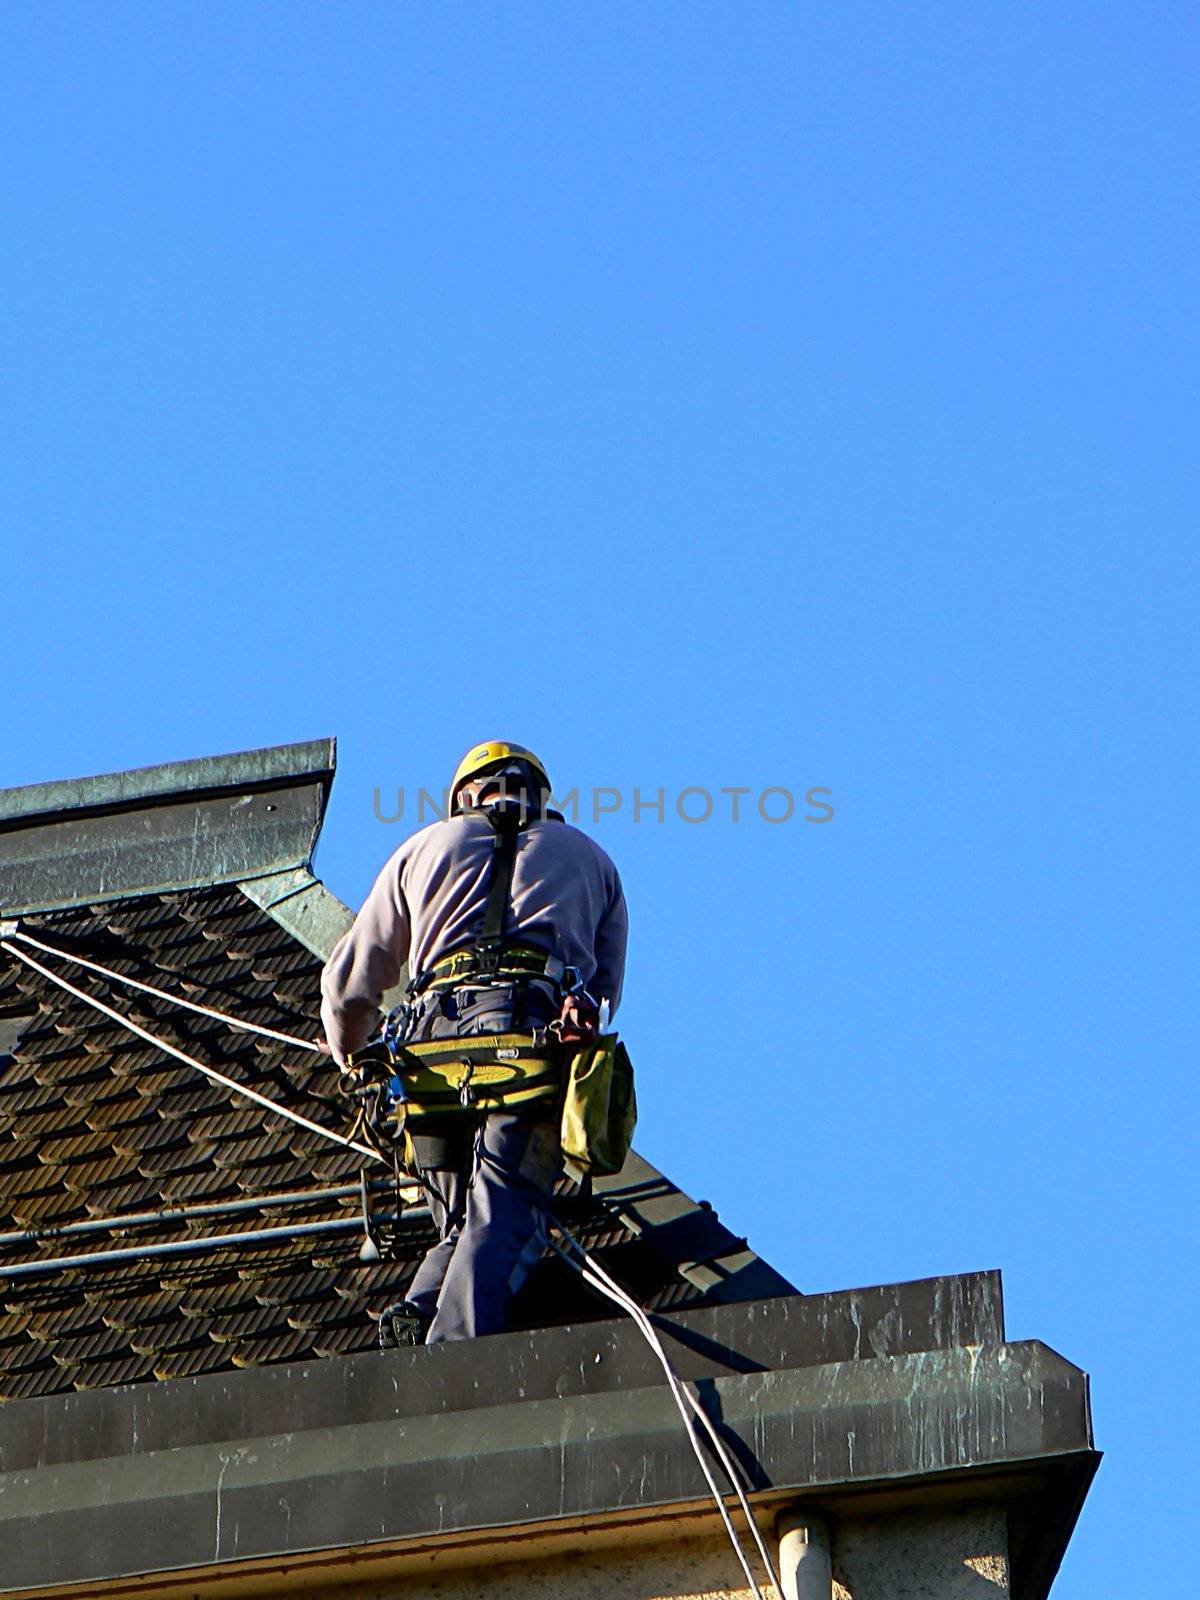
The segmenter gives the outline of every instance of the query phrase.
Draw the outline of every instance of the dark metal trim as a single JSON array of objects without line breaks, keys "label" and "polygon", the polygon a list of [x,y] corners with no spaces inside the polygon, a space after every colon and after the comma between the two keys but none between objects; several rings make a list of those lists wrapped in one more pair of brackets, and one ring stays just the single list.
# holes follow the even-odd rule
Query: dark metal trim
[{"label": "dark metal trim", "polygon": [[[577,1524],[581,1518],[670,1513],[700,1502],[705,1488],[664,1384],[537,1400],[519,1399],[506,1390],[480,1405],[381,1418],[375,1425],[343,1420],[312,1429],[294,1413],[286,1430],[269,1433],[243,1398],[244,1433],[224,1443],[117,1449],[91,1462],[7,1473],[0,1482],[6,1537],[0,1544],[0,1580],[7,1594],[54,1584],[106,1584],[147,1574],[266,1559],[286,1568],[294,1560],[545,1523]],[[852,1493],[861,1504],[916,1489],[928,1505],[960,1496],[973,1485],[990,1502],[1013,1506],[1018,1480],[1035,1470],[1065,1486],[1093,1466],[1084,1375],[1043,1346],[1034,1343],[928,1352],[724,1377],[700,1384],[709,1412],[749,1473],[756,1499],[766,1506],[809,1497],[824,1505]],[[379,1353],[374,1359],[397,1401],[423,1377],[434,1386],[447,1348]],[[578,1329],[569,1370],[587,1360],[593,1336]],[[227,1379],[232,1387],[262,1376],[248,1372]],[[294,1385],[293,1401],[301,1406],[305,1384]],[[1030,1583],[1024,1600],[1041,1600]]]},{"label": "dark metal trim", "polygon": [[[136,1443],[141,1451],[237,1440],[246,1435],[384,1421],[662,1385],[663,1371],[632,1321],[609,1310],[607,1321],[507,1333],[415,1351],[363,1354],[272,1365],[253,1371],[25,1399],[0,1405],[0,1472],[119,1454]],[[775,1370],[879,1359],[941,1349],[994,1347],[1004,1341],[998,1274],[985,1272],[821,1294],[706,1307],[654,1317],[673,1362],[683,1377],[697,1381]]]},{"label": "dark metal trim", "polygon": [[[160,1209],[98,1217],[42,1228],[28,1228],[0,1234],[0,1247],[45,1244],[65,1238],[105,1232],[117,1232],[140,1227],[170,1224],[223,1215],[333,1201],[361,1194],[361,1182],[349,1184],[250,1196],[230,1200],[166,1207]],[[371,1180],[369,1187],[374,1192],[393,1192],[395,1187],[391,1180]]]},{"label": "dark metal trim", "polygon": [[234,882],[309,866],[326,808],[336,760],[335,740],[326,739],[87,778],[32,785],[0,792],[0,909],[27,914],[129,897]]}]

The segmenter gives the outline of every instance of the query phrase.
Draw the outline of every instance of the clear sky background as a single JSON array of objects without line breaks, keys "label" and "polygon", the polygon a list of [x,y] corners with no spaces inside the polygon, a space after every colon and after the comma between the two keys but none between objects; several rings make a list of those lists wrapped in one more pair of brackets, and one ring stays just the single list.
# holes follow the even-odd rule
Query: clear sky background
[{"label": "clear sky background", "polygon": [[[3,784],[17,784],[337,733],[341,760],[317,868],[354,905],[415,818],[384,824],[399,785],[440,787],[468,743],[507,735],[540,751],[558,788],[618,788],[623,810],[586,824],[621,866],[633,923],[623,1028],[640,1072],[640,1149],[807,1291],[1000,1266],[1012,1338],[1040,1337],[1092,1373],[1101,1470],[1054,1594],[1062,1600],[1190,1591],[1196,1499],[1195,811],[1197,12],[1184,4],[578,4],[38,3],[0,12],[0,504],[5,548]],[[764,823],[754,796],[831,789],[832,821]],[[710,822],[681,822],[673,801],[689,785],[718,796]],[[633,786],[666,792],[667,820],[630,815]],[[751,788],[738,825],[720,787]]]}]

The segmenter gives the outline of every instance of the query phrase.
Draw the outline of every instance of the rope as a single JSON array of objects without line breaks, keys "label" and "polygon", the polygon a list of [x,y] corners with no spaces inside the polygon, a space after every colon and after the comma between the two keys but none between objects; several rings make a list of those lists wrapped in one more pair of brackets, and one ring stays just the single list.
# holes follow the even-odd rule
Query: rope
[{"label": "rope", "polygon": [[[215,1070],[64,979],[12,943],[16,940],[105,977],[236,1029],[317,1053],[323,1053],[315,1042],[242,1020],[119,973],[92,960],[52,947],[16,929],[0,942],[0,947],[64,990],[160,1050],[240,1096],[326,1140],[351,1149],[371,1160],[384,1160],[383,1153],[326,1128]],[[728,1451],[699,1400],[677,1374],[649,1318],[635,1300],[591,1258],[577,1239],[558,1222],[554,1225],[578,1255],[577,1261],[555,1244],[551,1247],[580,1273],[586,1283],[630,1315],[663,1368],[673,1400],[680,1412],[688,1437],[730,1541],[755,1600],[764,1600],[733,1524],[726,1502],[713,1476],[688,1407],[701,1424],[737,1498],[767,1572],[779,1595],[782,1587]]]},{"label": "rope", "polygon": [[740,1482],[736,1468],[706,1411],[686,1383],[678,1376],[646,1312],[587,1252],[579,1241],[560,1223],[554,1222],[555,1228],[577,1253],[580,1260],[575,1260],[552,1241],[552,1248],[581,1274],[584,1281],[630,1315],[662,1366],[673,1398],[683,1420],[692,1448],[721,1517],[726,1532],[755,1600],[764,1600],[733,1524],[725,1500],[715,1481],[688,1410],[689,1406],[702,1425],[732,1487],[750,1529],[764,1567],[778,1594],[783,1595],[781,1583]]},{"label": "rope", "polygon": [[76,987],[21,949],[8,938],[0,939],[0,947],[76,998],[97,1010],[156,1048],[189,1066],[233,1093],[250,1100],[272,1113],[287,1119],[306,1130],[341,1146],[351,1149],[372,1161],[381,1160],[379,1153],[367,1146],[337,1133],[272,1100],[253,1089],[237,1082],[159,1037],[97,998]]},{"label": "rope", "polygon": [[318,1045],[313,1041],[239,1019],[215,1009],[207,1007],[118,972],[92,960],[46,944],[18,929],[8,936],[47,954],[86,968],[112,981],[154,996],[167,1002],[223,1023],[237,1030],[257,1034],[296,1047],[323,1054]]}]

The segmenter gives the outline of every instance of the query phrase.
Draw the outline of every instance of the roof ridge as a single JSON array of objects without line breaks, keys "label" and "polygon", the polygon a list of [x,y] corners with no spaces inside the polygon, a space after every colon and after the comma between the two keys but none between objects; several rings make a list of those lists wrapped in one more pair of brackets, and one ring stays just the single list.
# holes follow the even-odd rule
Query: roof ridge
[{"label": "roof ridge", "polygon": [[11,915],[60,909],[144,895],[241,882],[309,867],[324,814],[336,766],[336,739],[324,739],[0,791],[0,914]]},{"label": "roof ridge", "polygon": [[153,807],[184,795],[195,797],[231,789],[256,791],[301,778],[326,776],[331,783],[336,765],[336,737],[330,737],[160,764],[95,775],[49,781],[0,789],[0,828],[28,825],[31,821],[70,812],[103,813]]}]

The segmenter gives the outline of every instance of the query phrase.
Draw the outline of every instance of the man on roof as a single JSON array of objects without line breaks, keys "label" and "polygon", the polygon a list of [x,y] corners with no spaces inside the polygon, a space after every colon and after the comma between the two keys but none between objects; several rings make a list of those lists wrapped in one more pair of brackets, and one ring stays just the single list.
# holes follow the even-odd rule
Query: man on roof
[{"label": "man on roof", "polygon": [[[322,1019],[330,1051],[340,1068],[379,1028],[382,995],[397,984],[406,962],[409,970],[403,1043],[507,1033],[585,1041],[598,1031],[602,1004],[611,1017],[620,1001],[626,952],[627,909],[617,868],[599,845],[549,807],[550,786],[544,765],[530,750],[505,740],[472,746],[450,784],[449,816],[413,834],[386,862],[349,932],[336,945],[322,973]],[[409,1137],[439,1237],[416,1272],[404,1301],[385,1310],[380,1319],[380,1342],[387,1345],[467,1339],[504,1328],[508,1303],[546,1246],[549,1198],[562,1164],[556,1105],[543,1099],[509,1109],[421,1118]]]}]

